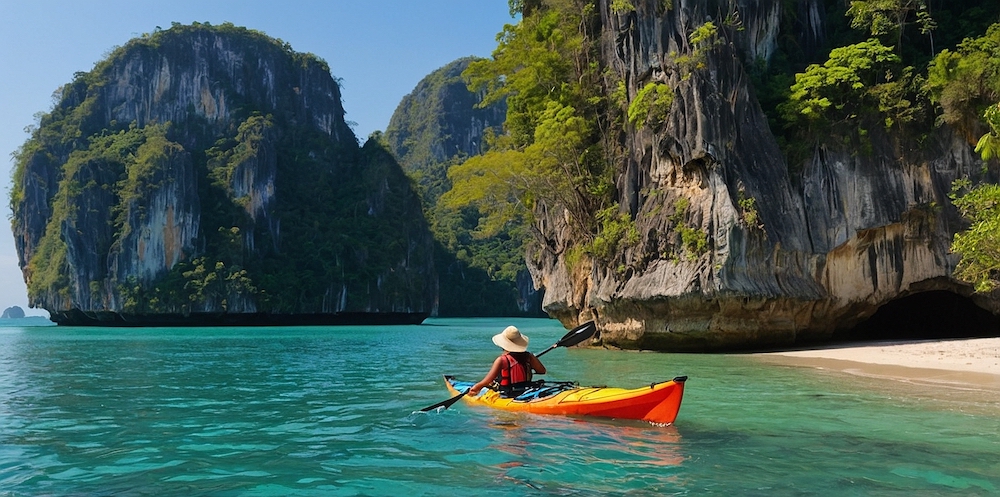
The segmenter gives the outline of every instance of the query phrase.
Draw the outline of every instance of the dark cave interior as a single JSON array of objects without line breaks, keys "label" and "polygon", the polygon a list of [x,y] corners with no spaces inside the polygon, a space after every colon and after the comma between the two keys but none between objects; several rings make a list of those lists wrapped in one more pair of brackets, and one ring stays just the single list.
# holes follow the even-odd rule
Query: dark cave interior
[{"label": "dark cave interior", "polygon": [[995,337],[1000,336],[1000,318],[977,306],[969,298],[947,291],[929,291],[915,294],[894,300],[880,307],[870,318],[851,329],[834,335],[834,339],[840,341],[947,339],[964,338]]}]

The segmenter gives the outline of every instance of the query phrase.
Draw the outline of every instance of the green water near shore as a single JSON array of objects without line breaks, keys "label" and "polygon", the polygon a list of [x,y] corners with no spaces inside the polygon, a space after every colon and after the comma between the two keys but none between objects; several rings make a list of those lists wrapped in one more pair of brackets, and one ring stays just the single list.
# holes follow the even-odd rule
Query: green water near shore
[{"label": "green water near shore", "polygon": [[1000,402],[987,395],[938,396],[888,381],[765,363],[752,356],[672,354],[557,349],[544,357],[550,379],[633,387],[682,375],[690,376],[677,424],[666,428],[633,421],[593,420],[505,413],[458,404],[445,412],[413,412],[447,397],[440,374],[479,379],[498,351],[488,338],[512,322],[531,338],[531,350],[541,351],[566,331],[552,320],[432,319],[420,326],[372,327],[102,329],[0,326],[0,495],[750,495],[1000,495]]}]

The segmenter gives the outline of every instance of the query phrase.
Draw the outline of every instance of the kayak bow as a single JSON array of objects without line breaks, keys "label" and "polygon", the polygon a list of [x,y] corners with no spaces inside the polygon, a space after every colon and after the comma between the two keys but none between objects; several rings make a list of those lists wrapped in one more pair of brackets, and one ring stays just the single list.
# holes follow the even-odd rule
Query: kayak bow
[{"label": "kayak bow", "polygon": [[[666,424],[673,423],[677,416],[681,403],[686,376],[678,376],[671,380],[635,389],[628,389],[604,387],[581,387],[568,383],[541,383],[539,387],[530,389],[515,398],[504,398],[494,390],[483,389],[478,396],[463,396],[466,403],[484,405],[497,409],[544,414],[605,417],[610,418],[643,420],[651,423]],[[446,374],[444,382],[453,396],[467,391],[475,382],[462,381]]]}]

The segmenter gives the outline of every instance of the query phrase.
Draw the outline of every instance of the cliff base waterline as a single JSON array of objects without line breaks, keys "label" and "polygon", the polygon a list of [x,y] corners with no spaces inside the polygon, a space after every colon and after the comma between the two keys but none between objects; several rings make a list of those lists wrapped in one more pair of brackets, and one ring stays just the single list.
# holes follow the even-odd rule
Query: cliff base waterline
[{"label": "cliff base waterline", "polygon": [[75,309],[69,311],[52,313],[50,319],[61,326],[145,327],[158,327],[162,326],[177,327],[248,326],[341,326],[374,325],[405,325],[420,324],[428,317],[428,313],[418,312],[346,312],[287,314],[263,313],[222,313],[200,312],[185,314],[176,313],[154,314],[134,314],[111,312],[86,312]]}]

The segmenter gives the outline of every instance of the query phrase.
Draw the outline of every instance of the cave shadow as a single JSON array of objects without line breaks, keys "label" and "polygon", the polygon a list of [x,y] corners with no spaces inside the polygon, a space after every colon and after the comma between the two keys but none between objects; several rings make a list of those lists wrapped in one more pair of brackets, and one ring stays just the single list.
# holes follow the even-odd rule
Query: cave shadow
[{"label": "cave shadow", "polygon": [[904,341],[913,340],[954,339],[996,337],[1000,336],[1000,318],[974,304],[971,299],[948,291],[929,291],[911,295],[894,300],[883,305],[867,320],[850,329],[835,333],[832,338],[832,342],[854,342],[896,340]]}]

